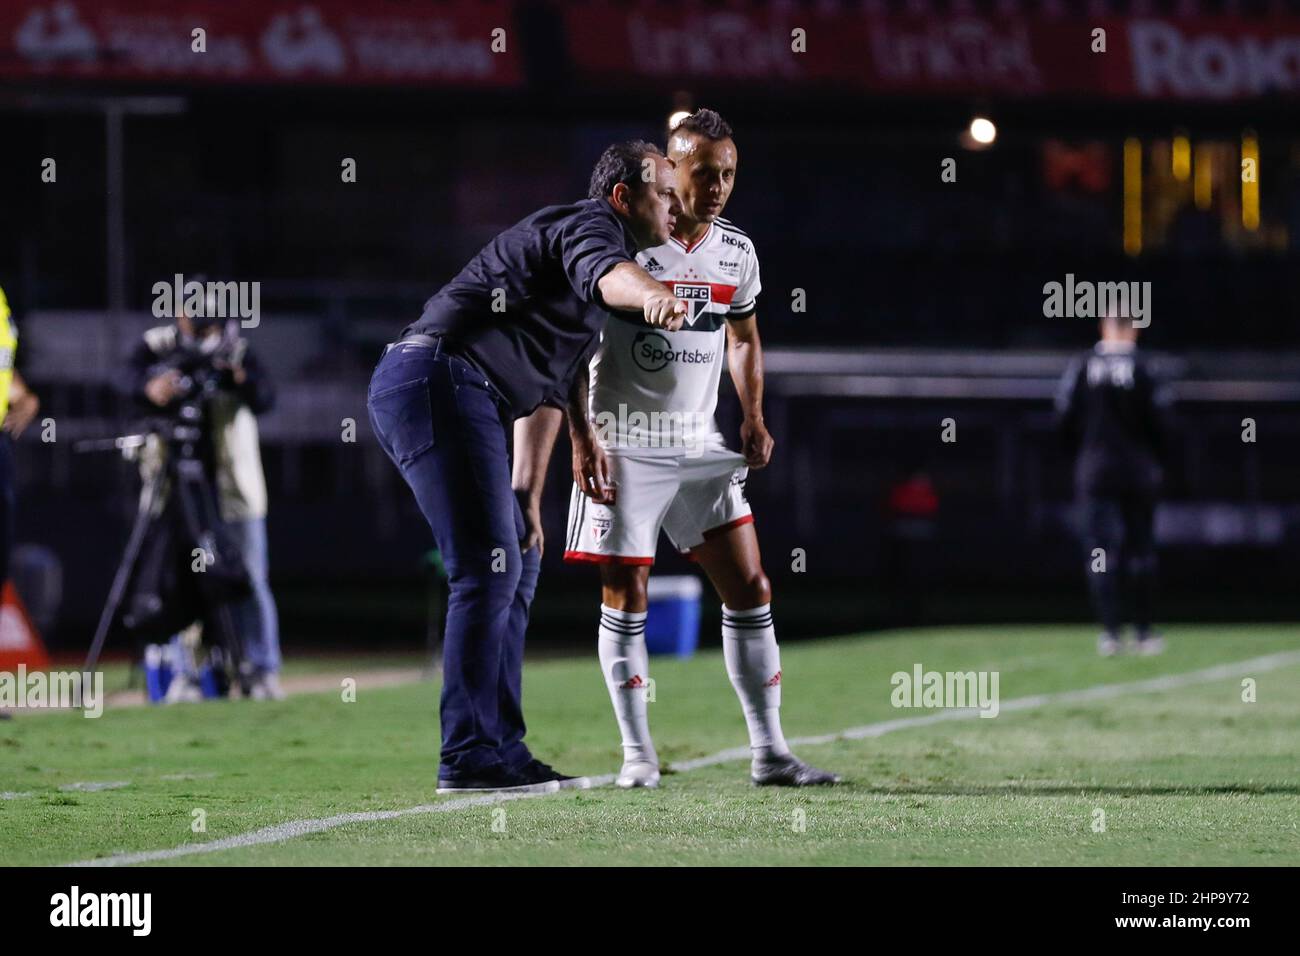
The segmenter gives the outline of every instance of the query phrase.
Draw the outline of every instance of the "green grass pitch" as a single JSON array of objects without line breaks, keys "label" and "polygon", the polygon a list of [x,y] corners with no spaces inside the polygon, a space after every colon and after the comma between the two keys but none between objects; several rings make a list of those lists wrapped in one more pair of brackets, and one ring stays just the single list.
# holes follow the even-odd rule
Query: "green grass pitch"
[{"label": "green grass pitch", "polygon": [[[1293,865],[1300,863],[1300,662],[1255,674],[1257,701],[1243,702],[1241,675],[1093,700],[1055,701],[985,719],[953,720],[797,748],[803,758],[844,774],[845,785],[808,791],[755,789],[742,760],[666,775],[659,791],[622,792],[609,787],[338,826],[283,841],[165,859],[172,865],[696,864]],[[436,804],[452,798],[435,796],[437,685],[430,682],[367,690],[363,678],[354,703],[338,692],[306,694],[278,703],[226,702],[170,708],[118,708],[93,721],[74,714],[20,714],[0,727],[0,865],[56,864],[207,842],[293,821]],[[1098,659],[1091,630],[1077,627],[981,627],[909,631],[793,644],[783,649],[785,730],[793,739],[932,712],[892,708],[890,675],[920,662],[927,670],[998,670],[1001,701],[1178,674],[1300,648],[1300,632],[1292,625],[1172,627],[1164,657]],[[570,773],[604,774],[618,770],[617,734],[593,653],[590,658],[530,662],[525,675],[530,744],[538,755]],[[661,758],[671,764],[745,744],[743,720],[717,651],[687,661],[655,660],[656,698],[649,711]],[[72,783],[127,783],[95,791],[61,789]],[[192,832],[195,810],[202,810],[207,832]]]}]

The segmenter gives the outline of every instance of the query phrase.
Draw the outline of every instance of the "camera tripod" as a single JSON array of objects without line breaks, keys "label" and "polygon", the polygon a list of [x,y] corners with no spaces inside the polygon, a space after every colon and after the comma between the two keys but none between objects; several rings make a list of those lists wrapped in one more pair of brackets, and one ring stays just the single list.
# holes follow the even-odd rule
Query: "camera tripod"
[{"label": "camera tripod", "polygon": [[[136,573],[142,549],[151,526],[164,515],[167,495],[175,495],[179,505],[185,543],[202,563],[202,573],[219,564],[228,577],[238,576],[246,589],[247,574],[237,552],[221,553],[216,529],[220,522],[215,493],[198,450],[205,430],[202,403],[188,400],[180,405],[176,419],[155,419],[144,433],[80,442],[74,447],[78,452],[142,449],[153,435],[162,438],[166,449],[165,464],[146,477],[133,526],[97,626],[83,669],[93,670],[121,610],[121,606]],[[241,666],[243,659],[241,643],[229,609],[230,595],[217,595],[218,586],[201,581],[199,591],[207,612],[206,619],[216,625],[215,643],[222,648],[233,679],[238,679],[245,694],[248,690]],[[128,629],[134,625],[130,611],[121,618]],[[155,596],[153,610],[160,610],[161,598]]]}]

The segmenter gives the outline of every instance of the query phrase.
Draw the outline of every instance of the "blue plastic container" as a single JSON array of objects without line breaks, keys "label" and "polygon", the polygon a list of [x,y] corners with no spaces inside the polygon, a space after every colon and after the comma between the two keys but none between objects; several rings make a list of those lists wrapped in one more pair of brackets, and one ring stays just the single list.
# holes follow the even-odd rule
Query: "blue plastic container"
[{"label": "blue plastic container", "polygon": [[144,669],[147,698],[150,703],[161,703],[165,696],[173,676],[168,649],[157,644],[148,644],[144,650]]},{"label": "blue plastic container", "polygon": [[200,666],[198,678],[203,699],[215,699],[221,696],[216,674],[212,664],[206,662]]},{"label": "blue plastic container", "polygon": [[658,577],[651,575],[648,586],[648,610],[645,635],[648,652],[653,655],[671,655],[684,658],[692,655],[699,645],[700,605],[703,588],[699,578],[690,575]]}]

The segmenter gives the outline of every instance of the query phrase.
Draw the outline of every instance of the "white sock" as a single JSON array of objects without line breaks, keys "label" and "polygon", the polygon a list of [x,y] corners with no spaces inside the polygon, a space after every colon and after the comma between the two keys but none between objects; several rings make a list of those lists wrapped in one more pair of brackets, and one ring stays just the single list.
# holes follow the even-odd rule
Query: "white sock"
[{"label": "white sock", "polygon": [[598,646],[599,658],[621,733],[625,761],[649,761],[657,765],[658,761],[648,728],[646,692],[649,678],[648,657],[644,636],[646,612],[633,612],[614,609],[602,604]]},{"label": "white sock", "polygon": [[732,684],[741,702],[755,758],[782,756],[790,753],[782,732],[779,715],[781,674],[778,648],[769,603],[749,610],[735,611],[723,606],[722,636],[725,663]]}]

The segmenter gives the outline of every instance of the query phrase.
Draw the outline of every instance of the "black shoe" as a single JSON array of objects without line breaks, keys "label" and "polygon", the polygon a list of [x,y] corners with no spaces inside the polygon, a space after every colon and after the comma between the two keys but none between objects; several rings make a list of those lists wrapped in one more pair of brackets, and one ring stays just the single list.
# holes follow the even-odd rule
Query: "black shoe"
[{"label": "black shoe", "polygon": [[554,793],[560,789],[559,780],[552,778],[544,779],[527,773],[509,770],[501,766],[493,766],[464,777],[438,779],[437,794],[460,794],[504,792],[515,793]]},{"label": "black shoe", "polygon": [[791,754],[764,760],[754,759],[751,769],[751,779],[756,786],[784,786],[799,787],[837,784],[842,781],[839,775],[810,766]]},{"label": "black shoe", "polygon": [[589,789],[593,785],[589,777],[576,777],[563,774],[538,759],[534,758],[516,772],[526,778],[540,782],[555,781],[560,789]]}]

